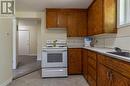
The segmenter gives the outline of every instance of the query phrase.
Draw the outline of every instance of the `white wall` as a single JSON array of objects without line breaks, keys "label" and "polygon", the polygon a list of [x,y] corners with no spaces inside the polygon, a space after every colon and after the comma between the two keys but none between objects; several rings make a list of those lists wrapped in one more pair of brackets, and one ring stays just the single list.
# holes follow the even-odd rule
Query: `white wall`
[{"label": "white wall", "polygon": [[39,36],[39,40],[40,38],[38,45],[39,43],[38,48],[38,60],[41,60],[42,55],[41,57],[42,53],[42,47],[46,46],[46,41],[49,40],[53,40],[58,39],[67,40],[67,36],[66,29],[65,28],[59,29],[61,28],[56,29],[58,28],[48,29],[46,27],[46,14],[44,11],[41,16],[41,39]]},{"label": "white wall", "polygon": [[16,12],[16,17],[19,18],[41,18],[42,12]]},{"label": "white wall", "polygon": [[94,37],[97,39],[96,47],[106,47],[110,48],[119,47],[125,50],[129,50],[130,52],[130,44],[129,46],[130,42],[130,26],[127,27],[119,28],[117,34],[110,34],[98,35]]},{"label": "white wall", "polygon": [[18,29],[21,30],[28,30],[30,34],[30,38],[29,51],[29,55],[36,56],[37,54],[37,43],[38,31],[40,31],[40,20],[32,19],[19,19],[18,22]]},{"label": "white wall", "polygon": [[12,37],[13,23],[13,18],[0,18],[0,86],[6,86],[10,81],[11,83],[12,77],[12,58],[13,56],[12,53],[13,55],[12,50],[13,50],[12,47]]},{"label": "white wall", "polygon": [[38,38],[37,45],[37,60],[41,60],[42,54],[42,47],[46,45],[46,41],[48,40],[55,39],[60,39],[65,40],[63,39],[67,40],[67,36],[66,29],[61,29],[63,30],[57,29],[57,31],[55,27],[55,30],[52,30],[46,29],[46,13],[44,12],[16,12],[16,17],[19,18],[40,18],[41,20],[41,27],[40,25],[41,30],[39,31],[38,32],[38,36],[37,40]]}]

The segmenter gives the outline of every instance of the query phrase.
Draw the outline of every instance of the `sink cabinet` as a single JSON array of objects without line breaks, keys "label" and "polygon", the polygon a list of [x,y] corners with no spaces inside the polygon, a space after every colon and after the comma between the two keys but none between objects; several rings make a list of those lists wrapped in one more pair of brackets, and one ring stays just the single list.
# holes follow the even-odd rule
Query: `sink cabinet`
[{"label": "sink cabinet", "polygon": [[[85,50],[83,48],[84,53],[86,51],[88,52],[85,55],[83,52],[83,70],[85,70],[86,67],[87,69],[87,73],[86,75],[84,71],[83,72],[84,77],[88,77],[86,78],[85,78],[88,82],[90,86],[130,86],[130,63],[122,60],[117,59],[104,55],[101,54],[96,52],[91,51],[87,49]],[[87,57],[87,61],[85,64],[84,57]]]},{"label": "sink cabinet", "polygon": [[98,64],[98,75],[97,86],[130,86],[129,81],[129,79],[125,77],[117,72],[116,72],[109,68],[101,64]]},{"label": "sink cabinet", "polygon": [[[98,77],[97,81],[97,85],[100,86],[130,86],[130,81],[128,76],[125,76],[122,71],[126,71],[124,70],[123,69],[119,71],[120,67],[124,65],[120,65],[122,64],[122,62],[121,62],[116,59],[111,59],[113,58],[105,56],[101,55],[98,55],[99,62],[98,65],[98,69],[97,73],[98,73],[97,77]],[[119,65],[118,66],[117,68],[113,66],[117,65],[115,66]],[[125,64],[125,62],[123,62],[123,64]],[[101,56],[102,59],[100,59]],[[115,62],[115,64],[112,63]]]}]

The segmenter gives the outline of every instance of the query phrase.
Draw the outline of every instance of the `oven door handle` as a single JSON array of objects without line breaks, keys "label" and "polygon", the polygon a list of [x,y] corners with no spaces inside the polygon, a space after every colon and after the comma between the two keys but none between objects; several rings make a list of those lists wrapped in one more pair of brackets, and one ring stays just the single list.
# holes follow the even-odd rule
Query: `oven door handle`
[{"label": "oven door handle", "polygon": [[66,52],[68,50],[43,50],[43,52]]}]

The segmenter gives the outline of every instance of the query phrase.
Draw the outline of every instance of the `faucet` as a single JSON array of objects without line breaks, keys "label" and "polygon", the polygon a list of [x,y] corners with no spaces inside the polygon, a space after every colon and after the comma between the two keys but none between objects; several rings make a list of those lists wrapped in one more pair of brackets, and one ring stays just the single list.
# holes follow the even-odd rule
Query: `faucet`
[{"label": "faucet", "polygon": [[122,52],[122,49],[118,47],[116,47],[114,48],[116,52]]},{"label": "faucet", "polygon": [[53,43],[53,47],[56,47],[56,44],[57,40],[54,40]]}]

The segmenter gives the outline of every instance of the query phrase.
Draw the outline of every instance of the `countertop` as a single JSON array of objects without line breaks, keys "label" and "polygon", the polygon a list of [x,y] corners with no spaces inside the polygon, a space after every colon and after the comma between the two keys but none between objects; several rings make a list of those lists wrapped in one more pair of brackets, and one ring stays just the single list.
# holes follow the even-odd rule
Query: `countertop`
[{"label": "countertop", "polygon": [[82,48],[87,49],[101,54],[114,58],[122,60],[128,62],[130,62],[130,58],[128,57],[121,56],[108,53],[106,52],[114,52],[115,50],[114,49],[106,48],[102,48],[88,47],[84,47]]}]

